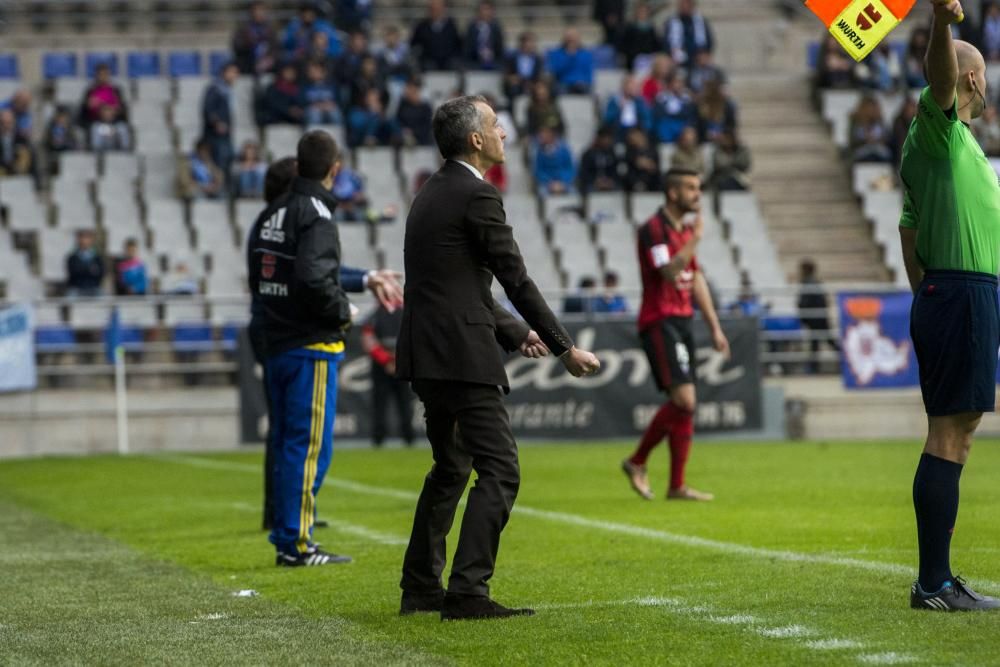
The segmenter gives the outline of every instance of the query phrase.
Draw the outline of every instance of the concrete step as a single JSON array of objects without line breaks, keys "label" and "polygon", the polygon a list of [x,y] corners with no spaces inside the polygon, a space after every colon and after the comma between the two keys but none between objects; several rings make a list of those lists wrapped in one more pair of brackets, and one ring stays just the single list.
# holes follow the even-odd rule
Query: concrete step
[{"label": "concrete step", "polygon": [[857,253],[870,255],[872,250],[872,240],[860,230],[851,228],[835,229],[814,229],[796,231],[790,234],[777,234],[773,240],[779,252],[783,254],[790,253],[826,252],[835,249],[837,253]]},{"label": "concrete step", "polygon": [[775,201],[807,201],[824,205],[829,202],[841,202],[845,201],[846,184],[836,179],[800,179],[790,180],[778,178],[766,178],[755,174],[753,189],[760,200]]}]

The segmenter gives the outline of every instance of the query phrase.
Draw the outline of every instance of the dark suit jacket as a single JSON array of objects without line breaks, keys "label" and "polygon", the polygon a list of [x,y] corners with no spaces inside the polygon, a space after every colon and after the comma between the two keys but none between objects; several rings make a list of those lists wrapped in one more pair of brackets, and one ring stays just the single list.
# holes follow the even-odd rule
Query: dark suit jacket
[{"label": "dark suit jacket", "polygon": [[397,376],[403,379],[451,380],[509,387],[501,347],[509,351],[516,349],[528,334],[528,327],[495,303],[490,292],[494,275],[503,287],[508,298],[554,354],[559,355],[573,345],[569,335],[556,318],[529,277],[510,226],[506,222],[500,193],[487,182],[479,179],[464,166],[450,160],[425,183],[414,200],[406,224],[404,259],[406,277],[403,320],[397,347]]}]

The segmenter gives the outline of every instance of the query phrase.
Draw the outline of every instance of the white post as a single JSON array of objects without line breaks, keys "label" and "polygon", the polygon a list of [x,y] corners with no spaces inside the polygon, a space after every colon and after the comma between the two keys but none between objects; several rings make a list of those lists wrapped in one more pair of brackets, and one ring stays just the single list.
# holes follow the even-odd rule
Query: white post
[{"label": "white post", "polygon": [[125,358],[123,346],[117,345],[114,351],[115,386],[116,394],[117,438],[118,453],[123,456],[129,453],[129,442],[127,412],[126,378],[125,367]]}]

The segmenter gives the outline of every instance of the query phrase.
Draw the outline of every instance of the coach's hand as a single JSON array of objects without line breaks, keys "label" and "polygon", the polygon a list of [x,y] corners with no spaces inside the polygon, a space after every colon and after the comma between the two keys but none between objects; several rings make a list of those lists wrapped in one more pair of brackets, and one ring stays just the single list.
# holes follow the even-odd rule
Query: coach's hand
[{"label": "coach's hand", "polygon": [[600,363],[596,356],[590,352],[578,349],[575,346],[564,352],[560,359],[569,373],[575,377],[580,377],[593,375],[597,373],[600,368]]},{"label": "coach's hand", "polygon": [[549,355],[549,350],[535,331],[531,330],[526,338],[518,348],[523,357],[536,359]]},{"label": "coach's hand", "polygon": [[934,6],[935,20],[948,25],[960,23],[964,20],[964,13],[960,0],[930,0]]},{"label": "coach's hand", "polygon": [[376,298],[389,312],[393,312],[403,304],[403,292],[400,281],[403,277],[402,273],[384,269],[369,273],[367,284],[368,288]]}]

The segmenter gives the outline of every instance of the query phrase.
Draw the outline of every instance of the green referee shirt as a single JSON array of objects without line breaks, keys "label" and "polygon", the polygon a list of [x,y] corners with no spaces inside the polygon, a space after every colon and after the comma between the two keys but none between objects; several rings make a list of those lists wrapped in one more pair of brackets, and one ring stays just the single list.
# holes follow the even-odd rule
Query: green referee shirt
[{"label": "green referee shirt", "polygon": [[918,230],[917,253],[924,270],[962,270],[997,275],[1000,252],[1000,187],[997,175],[968,127],[958,119],[955,102],[947,112],[939,108],[928,86],[921,92],[917,114],[910,127],[903,149],[900,173],[904,188],[904,203],[900,226]]}]

